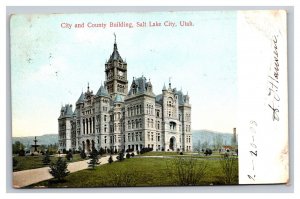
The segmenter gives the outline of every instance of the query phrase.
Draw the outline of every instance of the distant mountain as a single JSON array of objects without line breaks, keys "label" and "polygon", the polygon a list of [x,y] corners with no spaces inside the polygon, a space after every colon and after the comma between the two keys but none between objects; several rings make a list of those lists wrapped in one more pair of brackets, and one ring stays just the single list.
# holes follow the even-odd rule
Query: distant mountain
[{"label": "distant mountain", "polygon": [[[39,145],[43,145],[58,144],[58,134],[47,134],[40,136],[36,136],[37,140],[38,140],[37,144]],[[29,136],[25,137],[12,137],[12,142],[19,141],[27,147],[34,144],[34,142],[35,136]]]},{"label": "distant mountain", "polygon": [[[200,146],[203,146],[203,148],[210,147],[217,144],[218,143],[222,145],[231,145],[232,140],[233,136],[233,133],[220,132],[207,130],[193,130],[192,132],[192,136],[193,148],[194,148],[200,144]],[[205,146],[206,145],[208,146]]]}]

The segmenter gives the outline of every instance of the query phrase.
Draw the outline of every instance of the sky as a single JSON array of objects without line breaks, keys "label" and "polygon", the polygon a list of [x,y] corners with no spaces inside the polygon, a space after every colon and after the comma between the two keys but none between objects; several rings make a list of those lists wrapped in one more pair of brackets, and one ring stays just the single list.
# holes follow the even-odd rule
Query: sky
[{"label": "sky", "polygon": [[[170,78],[172,86],[189,94],[192,107],[192,130],[206,129],[223,132],[231,132],[236,125],[237,103],[236,17],[236,11],[209,11],[205,12],[176,12],[130,13],[76,14],[30,15],[13,15],[10,22],[11,50],[11,77],[12,99],[12,136],[35,136],[52,133],[58,133],[58,119],[61,106],[68,103],[75,104],[82,91],[86,91],[88,82],[91,89],[95,94],[105,80],[104,65],[112,53],[115,33],[120,55],[127,62],[129,87],[133,78],[143,76],[151,80],[155,94],[160,94],[164,84],[168,85]],[[133,24],[132,28],[109,27],[103,28],[98,27],[92,28],[86,27],[89,22],[95,24],[106,23],[108,27],[110,22],[124,22]],[[149,21],[162,23],[160,27],[149,27]],[[192,22],[193,26],[180,26],[180,21]],[[136,22],[146,22],[147,27],[136,27]],[[165,21],[175,23],[177,27],[164,26]],[[72,24],[72,28],[62,28],[63,23]],[[84,28],[74,28],[75,24],[81,24],[84,23]]]}]

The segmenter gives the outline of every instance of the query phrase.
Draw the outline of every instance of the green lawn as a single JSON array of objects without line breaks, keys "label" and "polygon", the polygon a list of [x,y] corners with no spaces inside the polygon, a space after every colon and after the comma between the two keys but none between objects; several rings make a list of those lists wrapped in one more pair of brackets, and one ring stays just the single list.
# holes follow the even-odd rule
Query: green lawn
[{"label": "green lawn", "polygon": [[[16,171],[26,170],[28,169],[32,169],[44,167],[48,166],[42,163],[43,156],[15,156],[15,158],[18,162],[17,166],[14,168],[13,169],[14,173]],[[74,154],[73,156],[73,160],[69,162],[81,161],[82,160],[80,156],[80,154]],[[56,161],[57,159],[57,157],[52,156],[50,157],[51,161]]]},{"label": "green lawn", "polygon": [[[65,181],[58,183],[54,179],[42,182],[32,185],[26,188],[41,187],[67,187],[71,188],[96,187],[134,186],[164,186],[179,185],[176,181],[174,176],[175,170],[173,166],[173,158],[132,158],[119,162],[114,162],[110,164],[101,165],[94,170],[88,169],[69,174],[65,179]],[[219,160],[198,159],[194,159],[198,165],[208,164],[205,173],[205,175],[196,185],[224,184],[223,180],[224,176],[222,172],[221,165]],[[237,159],[234,163],[235,170],[234,173],[234,180],[233,184],[238,184],[238,163]]]},{"label": "green lawn", "polygon": [[164,152],[156,151],[158,152],[152,151],[151,152],[147,152],[143,154],[138,155],[141,156],[170,156],[179,155],[179,153],[175,152]]}]

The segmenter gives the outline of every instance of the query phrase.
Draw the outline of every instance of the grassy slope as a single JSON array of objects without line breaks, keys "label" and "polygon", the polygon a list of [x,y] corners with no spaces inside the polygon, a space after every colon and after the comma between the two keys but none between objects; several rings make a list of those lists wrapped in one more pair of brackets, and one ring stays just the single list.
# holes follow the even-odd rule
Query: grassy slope
[{"label": "grassy slope", "polygon": [[[171,162],[171,158],[166,159],[160,158],[130,158],[132,159],[127,159],[122,162],[115,162],[111,164],[106,164],[96,168],[95,170],[89,170],[89,169],[80,171],[70,174],[65,178],[65,182],[58,183],[53,180],[47,181],[42,182],[28,187],[37,187],[41,186],[50,187],[74,187],[78,188],[83,187],[96,187],[115,186],[112,180],[114,175],[113,174],[121,171],[124,172],[129,172],[134,178],[136,182],[136,186],[167,186],[174,185],[174,181],[167,170],[167,162]],[[198,163],[204,163],[204,162],[208,164],[208,168],[206,172],[206,176],[204,177],[199,185],[222,184],[222,173],[219,161],[213,160],[209,160],[197,159]],[[236,183],[238,183],[238,170],[236,170]],[[236,169],[238,166],[238,161],[236,161]]]}]

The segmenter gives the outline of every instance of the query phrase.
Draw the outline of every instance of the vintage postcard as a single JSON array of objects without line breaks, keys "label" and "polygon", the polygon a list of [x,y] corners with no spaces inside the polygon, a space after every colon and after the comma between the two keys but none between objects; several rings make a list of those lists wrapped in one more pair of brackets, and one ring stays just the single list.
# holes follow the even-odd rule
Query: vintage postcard
[{"label": "vintage postcard", "polygon": [[13,188],[70,188],[115,187],[173,186],[227,185],[250,184],[270,184],[287,183],[289,179],[288,142],[287,59],[287,33],[286,10],[253,10],[249,11],[138,12],[71,14],[16,14],[10,16],[10,36],[12,112],[12,136]]}]

